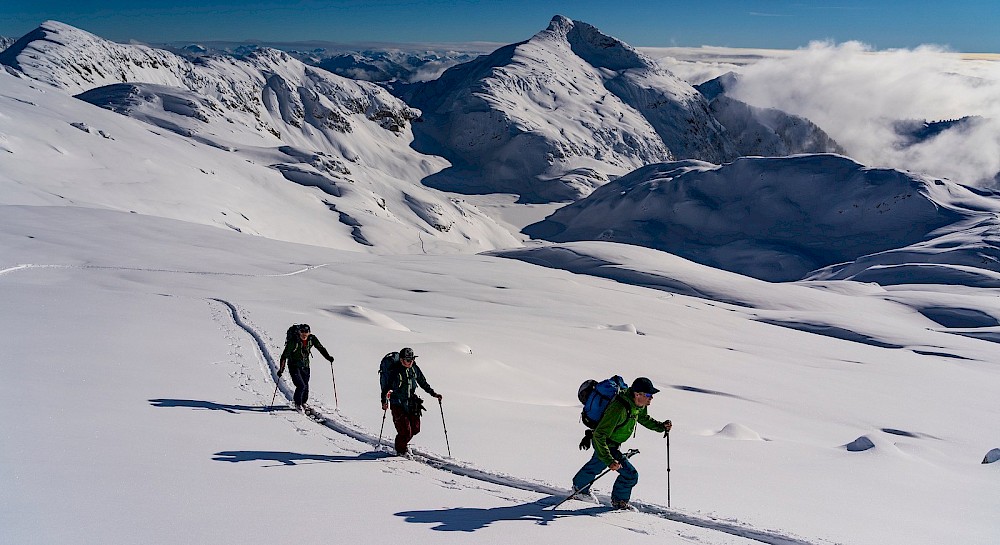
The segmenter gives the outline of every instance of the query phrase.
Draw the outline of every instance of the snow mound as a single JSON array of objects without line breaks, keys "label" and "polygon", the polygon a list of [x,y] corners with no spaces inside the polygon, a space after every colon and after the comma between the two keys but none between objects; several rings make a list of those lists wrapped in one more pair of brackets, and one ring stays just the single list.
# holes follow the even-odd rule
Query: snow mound
[{"label": "snow mound", "polygon": [[953,272],[949,275],[929,273],[916,278],[949,279],[951,283],[993,286],[1000,280],[1000,201],[990,192],[890,169],[867,168],[848,158],[828,153],[777,158],[744,157],[723,166],[693,160],[649,165],[605,185],[586,198],[562,208],[549,217],[524,229],[529,236],[559,242],[598,240],[627,243],[667,251],[699,263],[769,281],[810,279],[849,279],[895,283],[914,280],[914,275],[879,268],[896,263],[911,269],[922,263]]},{"label": "snow mound", "polygon": [[729,423],[713,436],[736,440],[755,441],[763,441],[764,439],[755,431],[744,425],[737,423]]},{"label": "snow mound", "polygon": [[625,332],[634,334],[638,334],[638,331],[635,325],[630,323],[625,324],[617,325],[610,325],[600,326],[599,329],[603,329],[608,330]]},{"label": "snow mound", "polygon": [[986,464],[993,463],[1000,461],[1000,448],[994,448],[987,453],[982,462],[982,464]]},{"label": "snow mound", "polygon": [[860,452],[869,450],[874,448],[875,446],[874,442],[867,436],[861,436],[844,446],[847,451],[854,452]]},{"label": "snow mound", "polygon": [[410,331],[410,329],[382,313],[356,305],[347,305],[325,309],[330,313],[371,325],[397,331]]}]

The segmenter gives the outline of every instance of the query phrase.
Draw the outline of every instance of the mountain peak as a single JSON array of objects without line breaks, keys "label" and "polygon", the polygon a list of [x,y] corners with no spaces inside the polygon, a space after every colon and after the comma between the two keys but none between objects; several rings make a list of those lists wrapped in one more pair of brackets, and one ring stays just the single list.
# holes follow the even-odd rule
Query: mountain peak
[{"label": "mountain peak", "polygon": [[550,22],[549,26],[537,36],[566,41],[575,54],[592,66],[614,70],[641,69],[657,69],[656,63],[621,40],[605,34],[595,27],[585,22],[572,20],[562,15],[556,15]]}]

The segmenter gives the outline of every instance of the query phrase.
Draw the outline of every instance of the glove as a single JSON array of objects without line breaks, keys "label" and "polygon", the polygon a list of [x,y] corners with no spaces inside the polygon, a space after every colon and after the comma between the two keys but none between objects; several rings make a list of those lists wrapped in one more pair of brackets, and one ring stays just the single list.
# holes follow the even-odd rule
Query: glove
[{"label": "glove", "polygon": [[328,360],[329,363],[333,363],[334,362],[334,358],[332,357],[331,356]]},{"label": "glove", "polygon": [[443,395],[439,394],[435,394],[435,396],[439,401],[443,399]]},{"label": "glove", "polygon": [[283,373],[284,369],[284,367],[280,367],[277,373],[278,378],[279,377],[281,377]]},{"label": "glove", "polygon": [[667,420],[663,422],[664,430],[664,437],[667,437],[672,427],[672,422],[669,420]]}]

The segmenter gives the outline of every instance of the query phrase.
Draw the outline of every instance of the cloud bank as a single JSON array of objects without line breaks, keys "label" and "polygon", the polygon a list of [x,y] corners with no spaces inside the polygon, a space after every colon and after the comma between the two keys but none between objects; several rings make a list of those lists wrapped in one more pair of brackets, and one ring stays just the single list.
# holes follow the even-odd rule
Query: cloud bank
[{"label": "cloud bank", "polygon": [[[808,118],[819,125],[841,144],[852,157],[865,164],[914,171],[969,184],[995,184],[1000,166],[1000,62],[989,60],[964,60],[958,55],[933,46],[924,46],[911,50],[874,51],[858,41],[839,44],[816,42],[787,56],[768,58],[737,68],[741,78],[729,94],[752,105],[776,108]],[[959,119],[968,116],[977,117],[915,143],[910,142],[895,129],[900,120],[938,121]]]}]

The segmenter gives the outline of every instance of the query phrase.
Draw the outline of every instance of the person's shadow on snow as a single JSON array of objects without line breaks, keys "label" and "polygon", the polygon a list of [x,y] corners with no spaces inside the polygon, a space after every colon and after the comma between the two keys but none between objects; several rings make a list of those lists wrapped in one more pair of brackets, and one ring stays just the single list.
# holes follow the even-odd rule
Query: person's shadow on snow
[{"label": "person's shadow on snow", "polygon": [[[366,452],[353,456],[341,456],[274,451],[222,451],[214,454],[213,461],[223,461],[232,463],[254,461],[277,462],[285,466],[292,466],[312,463],[331,462],[335,463],[344,462],[373,461],[390,456],[389,453],[377,451]],[[262,467],[275,467],[271,465]]]},{"label": "person's shadow on snow", "polygon": [[177,407],[212,410],[219,410],[235,414],[242,412],[250,412],[265,413],[274,411],[291,410],[291,408],[285,405],[271,406],[260,406],[244,405],[222,404],[209,401],[181,399],[149,399],[150,404],[155,407]]},{"label": "person's shadow on snow", "polygon": [[543,526],[560,517],[587,515],[592,515],[608,511],[607,507],[597,505],[583,509],[567,510],[557,510],[545,509],[555,503],[552,498],[543,498],[534,502],[507,507],[487,508],[467,508],[463,507],[437,510],[395,512],[396,516],[405,517],[405,521],[412,523],[437,524],[431,530],[470,532],[479,530],[499,521],[530,521]]}]

